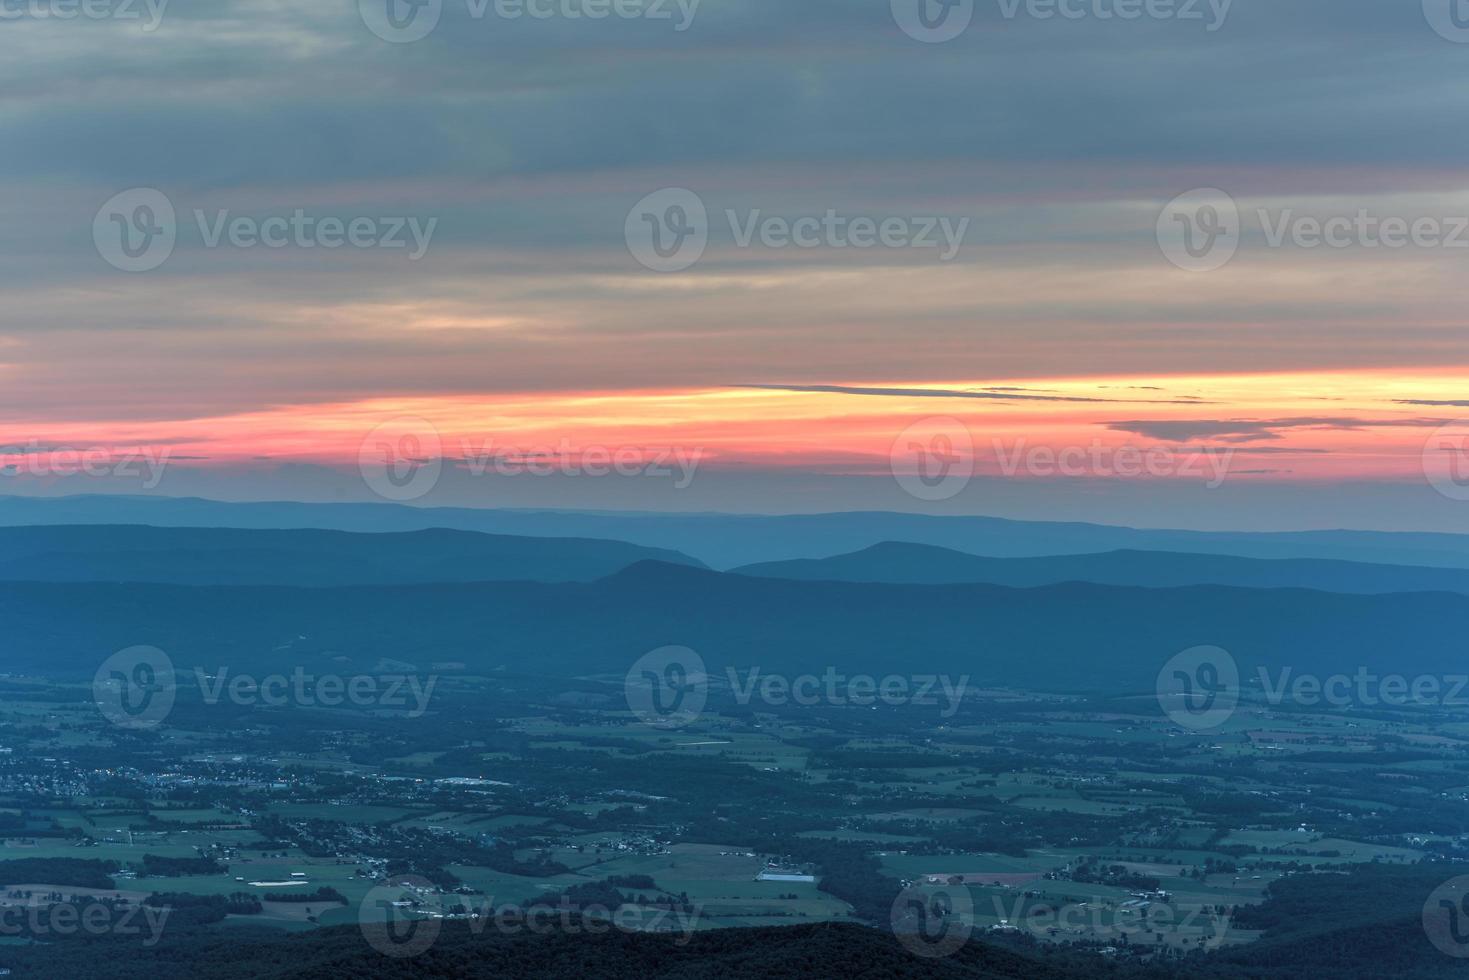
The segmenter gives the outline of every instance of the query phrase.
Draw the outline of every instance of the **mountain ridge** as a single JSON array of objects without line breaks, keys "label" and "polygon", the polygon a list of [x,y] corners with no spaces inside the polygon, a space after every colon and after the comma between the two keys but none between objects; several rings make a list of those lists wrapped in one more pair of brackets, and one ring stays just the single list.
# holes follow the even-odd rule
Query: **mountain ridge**
[{"label": "mountain ridge", "polygon": [[123,581],[185,584],[330,586],[469,581],[593,581],[643,559],[702,567],[698,561],[681,553],[616,541],[562,537],[534,538],[441,528],[372,534],[325,529],[241,529],[79,524],[0,527],[0,581]]},{"label": "mountain ridge", "polygon": [[713,671],[754,666],[788,674],[822,673],[830,665],[849,673],[970,675],[977,682],[1055,691],[1151,691],[1164,664],[1183,650],[1210,644],[1231,651],[1244,677],[1261,668],[1327,676],[1364,669],[1384,674],[1452,676],[1464,672],[1459,650],[1469,597],[1442,592],[1372,596],[1211,586],[1151,590],[1080,582],[1025,590],[985,584],[895,585],[762,579],[664,563],[640,563],[592,583],[497,582],[313,588],[91,583],[0,583],[0,615],[7,623],[7,671],[88,677],[115,651],[142,644],[161,647],[182,667],[229,665],[237,672],[266,670],[367,671],[384,659],[430,668],[437,663],[464,662],[472,673],[506,668],[553,675],[620,677],[641,655],[668,645],[697,650]]},{"label": "mountain ridge", "polygon": [[312,527],[376,533],[439,527],[532,537],[576,537],[620,541],[681,552],[713,567],[724,569],[777,560],[832,557],[891,540],[933,545],[991,557],[1028,557],[1105,552],[1123,548],[1262,558],[1311,558],[1431,567],[1469,568],[1469,535],[1437,532],[1337,530],[1295,531],[1207,531],[1134,528],[1075,522],[1031,522],[983,516],[938,516],[872,511],[800,515],[764,515],[431,508],[383,503],[232,503],[193,498],[83,495],[51,498],[0,496],[0,525],[109,523],[282,529]]},{"label": "mountain ridge", "polygon": [[883,542],[852,553],[824,558],[762,563],[730,569],[733,574],[770,578],[902,584],[984,583],[1026,588],[1072,581],[1154,588],[1193,584],[1229,585],[1254,588],[1303,588],[1353,594],[1443,591],[1469,595],[1469,570],[1350,562],[1330,559],[1255,558],[1128,549],[1080,555],[997,558],[909,542]]}]

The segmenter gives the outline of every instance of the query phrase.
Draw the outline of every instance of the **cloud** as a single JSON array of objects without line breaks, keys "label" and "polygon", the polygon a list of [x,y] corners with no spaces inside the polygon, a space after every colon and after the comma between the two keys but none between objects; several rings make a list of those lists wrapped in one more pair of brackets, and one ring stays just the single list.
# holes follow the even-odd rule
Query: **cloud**
[{"label": "cloud", "polygon": [[[1228,384],[1164,381],[1205,370],[1222,374],[1469,364],[1469,338],[1460,325],[1460,257],[1443,251],[1264,251],[1250,234],[1232,265],[1206,276],[1182,276],[1160,255],[1153,231],[1161,203],[1192,187],[1226,187],[1250,217],[1256,208],[1341,209],[1467,208],[1462,171],[1469,131],[1443,125],[1469,109],[1462,48],[1435,36],[1415,4],[1360,0],[1240,3],[1218,32],[1185,21],[1005,18],[996,4],[977,4],[974,27],[947,45],[921,45],[902,35],[883,0],[709,0],[683,33],[664,21],[602,19],[469,17],[465,3],[446,3],[441,27],[420,44],[386,45],[366,31],[353,0],[179,0],[151,36],[125,24],[20,17],[4,25],[11,49],[0,67],[0,158],[9,191],[0,205],[0,416],[18,425],[244,418],[281,409],[306,440],[333,405],[379,400],[595,393],[615,418],[620,395],[670,386],[715,391],[742,381],[764,390],[934,399],[1080,416],[1178,413],[1132,405],[1213,404],[1173,390],[1196,390],[1230,407],[1188,409],[1211,420],[1113,422],[1167,441],[1276,442],[1293,429],[1348,427],[1384,410],[1381,397],[1332,406],[1363,419],[1307,422],[1287,417],[1329,406],[1230,396]],[[962,255],[944,266],[905,250],[735,248],[724,214],[972,217]],[[298,209],[343,220],[363,215],[440,218],[432,250],[420,263],[362,250],[205,248],[195,210],[261,218]],[[654,276],[634,263],[623,239],[629,208],[646,193],[687,186],[704,198],[713,225],[707,255],[685,274]],[[131,279],[105,264],[91,238],[101,202],[133,186],[159,187],[178,207],[178,249],[162,269]],[[1075,383],[1080,376],[1118,385],[1143,377],[1169,389],[1128,391]],[[536,411],[509,398],[503,425],[533,424]],[[1426,385],[1382,390],[1453,396],[1459,388]],[[1007,388],[922,386],[1001,378]],[[883,378],[892,388],[844,386],[852,378]],[[1469,409],[1469,400],[1401,404]]]},{"label": "cloud", "polygon": [[1023,389],[1007,388],[957,390],[953,389],[862,387],[836,385],[758,384],[730,385],[736,388],[812,393],[827,393],[872,396],[932,398],[955,398],[1012,401],[1033,401],[1079,403],[1120,403],[1167,404],[1172,402],[1128,399],[1105,399],[1085,397],[1020,393]]},{"label": "cloud", "polygon": [[1182,454],[1190,452],[1215,455],[1246,455],[1253,456],[1276,455],[1330,455],[1332,450],[1317,448],[1305,448],[1262,446],[1232,446],[1201,446],[1193,448],[1178,448],[1172,451]]},{"label": "cloud", "polygon": [[1106,428],[1169,441],[1182,441],[1194,438],[1214,438],[1226,442],[1244,442],[1282,439],[1281,430],[1326,430],[1349,431],[1388,427],[1429,428],[1447,424],[1447,419],[1368,419],[1348,417],[1301,417],[1258,420],[1137,420],[1108,422]]}]

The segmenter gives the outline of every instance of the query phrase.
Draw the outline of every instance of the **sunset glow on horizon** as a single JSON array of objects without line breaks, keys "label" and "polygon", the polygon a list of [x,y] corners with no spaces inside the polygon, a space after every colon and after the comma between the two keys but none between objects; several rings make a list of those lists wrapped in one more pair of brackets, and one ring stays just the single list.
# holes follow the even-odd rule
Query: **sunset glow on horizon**
[{"label": "sunset glow on horizon", "polygon": [[1423,447],[1432,433],[1464,416],[1468,371],[1404,376],[1395,372],[1357,371],[1206,376],[953,380],[920,383],[863,379],[807,390],[792,386],[384,398],[326,405],[297,406],[184,421],[0,426],[5,459],[25,473],[24,461],[87,449],[154,447],[179,465],[212,468],[306,463],[350,469],[374,427],[396,422],[438,441],[435,456],[455,466],[487,458],[510,460],[552,455],[574,461],[587,452],[648,452],[676,446],[710,468],[752,468],[876,476],[888,472],[892,443],[906,427],[930,418],[955,418],[972,435],[977,472],[1028,478],[1049,475],[1025,469],[1005,473],[1007,459],[1022,451],[1134,450],[1184,455],[1204,451],[1232,456],[1234,474],[1258,480],[1421,480]]}]

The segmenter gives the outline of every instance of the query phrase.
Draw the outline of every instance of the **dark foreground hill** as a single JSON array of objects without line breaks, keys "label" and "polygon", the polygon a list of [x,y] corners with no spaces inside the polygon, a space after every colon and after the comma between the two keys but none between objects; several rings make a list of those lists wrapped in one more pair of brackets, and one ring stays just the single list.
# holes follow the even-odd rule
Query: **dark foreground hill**
[{"label": "dark foreground hill", "polygon": [[905,584],[983,583],[1025,588],[1076,582],[1159,588],[1193,585],[1223,585],[1254,588],[1308,588],[1341,593],[1370,594],[1397,592],[1449,591],[1469,595],[1469,570],[1372,564],[1318,559],[1259,559],[1224,556],[1123,550],[1096,554],[1018,558],[984,557],[932,546],[888,541],[854,553],[822,559],[806,559],[756,564],[732,570],[739,574],[769,578]]},{"label": "dark foreground hill", "polygon": [[829,665],[845,673],[972,675],[973,683],[999,683],[1045,690],[1152,691],[1162,664],[1187,647],[1212,644],[1232,652],[1248,680],[1258,666],[1326,676],[1364,668],[1379,674],[1463,675],[1462,625],[1469,620],[1469,597],[1443,593],[1354,596],[1299,590],[1259,590],[1206,586],[1161,590],[1078,584],[1023,590],[984,585],[917,586],[759,579],[661,563],[643,563],[591,584],[500,583],[313,589],[125,584],[0,583],[0,619],[6,623],[3,670],[88,678],[111,652],[143,643],[163,648],[181,668],[228,666],[235,672],[302,666],[319,671],[368,670],[384,658],[427,669],[439,662],[546,675],[621,674],[645,652],[674,643],[698,650],[713,672],[758,666],[766,673],[822,673]]},{"label": "dark foreground hill", "polygon": [[1253,942],[1171,958],[1120,956],[1039,944],[1025,938],[976,933],[946,957],[920,958],[887,932],[854,924],[826,923],[777,928],[724,929],[681,935],[582,930],[578,923],[509,933],[447,921],[423,952],[398,958],[383,955],[357,927],[337,927],[290,935],[237,922],[226,932],[183,921],[171,922],[155,945],[143,945],[137,936],[75,934],[57,943],[0,946],[0,964],[17,977],[73,977],[79,980],[438,980],[603,980],[803,980],[828,977],[855,980],[1093,980],[1373,980],[1388,976],[1414,980],[1452,980],[1466,975],[1466,960],[1430,943],[1420,918],[1425,896],[1463,867],[1361,865],[1346,873],[1304,874],[1277,881],[1263,904],[1235,909],[1237,926],[1261,937]]},{"label": "dark foreground hill", "polygon": [[967,980],[1079,980],[1090,973],[1044,963],[1028,956],[973,941],[949,958],[927,959],[912,955],[890,935],[855,925],[825,925],[698,932],[685,946],[674,936],[612,931],[598,935],[471,934],[466,927],[448,923],[428,951],[396,960],[370,948],[358,928],[344,927],[287,937],[251,930],[226,938],[203,932],[186,942],[168,940],[149,950],[138,943],[74,942],[46,948],[0,949],[0,962],[14,970],[14,976],[72,977],[99,980],[393,980],[446,977],[461,980],[613,980],[807,980],[814,977]]},{"label": "dark foreground hill", "polygon": [[541,539],[441,529],[375,534],[309,529],[286,530],[95,525],[0,527],[0,581],[97,582],[150,582],[198,585],[262,585],[329,586],[484,581],[593,581],[645,559],[680,564],[699,564],[679,553],[615,541],[568,538]]}]

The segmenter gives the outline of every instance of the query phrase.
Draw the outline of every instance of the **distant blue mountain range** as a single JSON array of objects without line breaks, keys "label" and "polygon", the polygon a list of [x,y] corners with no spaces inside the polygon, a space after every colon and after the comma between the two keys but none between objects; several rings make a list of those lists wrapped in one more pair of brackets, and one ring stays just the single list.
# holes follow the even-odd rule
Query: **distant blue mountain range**
[{"label": "distant blue mountain range", "polygon": [[1173,655],[1196,645],[1217,645],[1231,652],[1248,678],[1257,667],[1327,674],[1366,668],[1379,674],[1464,674],[1461,636],[1469,614],[1469,596],[1431,592],[1372,596],[1208,586],[1155,590],[1079,583],[1019,590],[991,585],[905,585],[762,579],[658,562],[642,562],[593,583],[514,582],[308,588],[112,583],[0,583],[0,616],[6,624],[3,671],[89,677],[109,653],[143,643],[165,649],[181,668],[231,666],[233,670],[366,670],[386,659],[429,671],[439,662],[462,662],[472,669],[566,677],[607,676],[609,695],[621,696],[621,676],[643,654],[671,643],[694,648],[720,677],[728,667],[819,674],[831,665],[844,672],[972,675],[974,682],[1056,690],[1152,691],[1158,672]]},{"label": "distant blue mountain range", "polygon": [[655,560],[673,564],[701,564],[677,552],[620,542],[567,538],[531,538],[440,529],[370,534],[314,529],[173,528],[132,525],[0,526],[0,581],[71,582],[145,582],[196,585],[248,585],[333,586],[512,581],[590,582],[642,561]]},{"label": "distant blue mountain range", "polygon": [[1157,588],[1193,585],[1221,585],[1256,588],[1305,588],[1353,594],[1441,591],[1469,594],[1469,569],[1402,566],[1307,558],[1245,558],[1223,555],[1135,551],[1129,550],[1080,555],[1013,558],[984,557],[926,545],[890,541],[854,553],[822,559],[803,559],[755,564],[734,569],[739,574],[768,578],[905,584],[983,583],[1025,588],[1079,582]]},{"label": "distant blue mountain range", "polygon": [[445,528],[534,537],[572,537],[619,541],[678,552],[720,569],[774,561],[837,556],[889,542],[924,544],[990,557],[1060,556],[1124,550],[1226,555],[1257,558],[1326,559],[1367,563],[1469,569],[1469,535],[1344,530],[1276,533],[1151,530],[1078,523],[1024,522],[985,517],[939,517],[877,512],[774,516],[536,511],[413,507],[391,504],[229,503],[190,498],[76,496],[59,498],[0,497],[0,525],[69,524],[147,524],[163,526],[262,528],[315,528],[375,532]]}]

